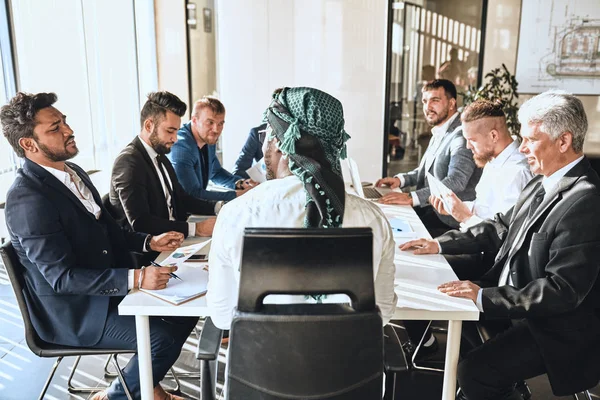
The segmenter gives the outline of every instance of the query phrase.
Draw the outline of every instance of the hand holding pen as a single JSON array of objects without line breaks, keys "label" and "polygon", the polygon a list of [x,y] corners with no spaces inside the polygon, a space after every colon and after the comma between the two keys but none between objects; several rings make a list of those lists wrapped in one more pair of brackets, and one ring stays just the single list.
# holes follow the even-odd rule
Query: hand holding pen
[{"label": "hand holding pen", "polygon": [[[181,278],[174,273],[173,272],[169,272],[169,276],[173,278],[177,279],[181,281],[183,281]],[[163,268],[165,268],[164,267],[157,263],[153,261],[150,261],[151,265],[156,267]],[[175,268],[176,271],[177,267],[172,267]]]}]

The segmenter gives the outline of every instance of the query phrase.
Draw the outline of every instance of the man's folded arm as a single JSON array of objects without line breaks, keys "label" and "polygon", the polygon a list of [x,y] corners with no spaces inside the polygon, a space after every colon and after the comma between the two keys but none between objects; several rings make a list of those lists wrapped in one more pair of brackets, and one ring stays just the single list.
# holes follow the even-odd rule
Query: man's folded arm
[{"label": "man's folded arm", "polygon": [[452,139],[450,150],[451,153],[447,176],[440,181],[446,186],[446,187],[455,193],[458,194],[465,190],[476,167],[471,150],[467,149],[465,139],[460,135]]},{"label": "man's folded arm", "polygon": [[171,159],[172,159],[177,178],[183,190],[191,196],[198,199],[211,200],[223,200],[228,201],[233,200],[236,196],[235,191],[223,192],[215,192],[204,189],[194,169],[193,164],[189,159],[180,155],[176,157],[174,153]]}]

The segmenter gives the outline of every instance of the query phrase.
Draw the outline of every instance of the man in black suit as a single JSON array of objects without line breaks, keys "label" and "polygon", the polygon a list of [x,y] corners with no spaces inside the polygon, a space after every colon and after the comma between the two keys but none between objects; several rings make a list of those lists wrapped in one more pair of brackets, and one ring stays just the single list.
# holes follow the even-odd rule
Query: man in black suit
[{"label": "man in black suit", "polygon": [[480,282],[456,281],[441,285],[439,290],[451,296],[467,298],[475,302],[486,320],[498,319],[507,321],[507,329],[467,354],[459,364],[458,379],[464,395],[470,400],[491,399],[522,399],[515,389],[515,382],[547,373],[554,395],[563,396],[594,387],[600,379],[600,285],[598,277],[600,270],[600,214],[597,210],[600,199],[600,179],[583,154],[583,144],[588,124],[581,100],[563,91],[549,91],[530,99],[519,109],[519,119],[522,125],[520,151],[525,154],[532,172],[538,175],[528,184],[512,209],[471,228],[467,232],[451,231],[433,240],[420,239],[401,246],[403,250],[418,247],[414,252],[420,254],[440,252],[447,254],[474,253],[485,251],[496,255],[495,264],[482,278]]},{"label": "man in black suit", "polygon": [[[85,172],[77,165],[66,161],[74,157],[78,152],[73,133],[62,113],[53,106],[57,98],[53,93],[26,94],[18,93],[0,112],[3,133],[19,157],[24,157],[24,163],[7,195],[5,214],[11,240],[22,264],[25,283],[24,294],[35,330],[44,341],[61,345],[106,348],[136,349],[136,334],[134,317],[118,315],[117,305],[129,289],[140,287],[151,289],[166,288],[170,273],[176,269],[171,267],[135,269],[128,251],[158,251],[173,250],[181,244],[184,236],[177,232],[169,232],[158,236],[129,232],[121,229],[103,206],[100,196]],[[176,360],[186,339],[196,323],[196,318],[152,318],[150,323],[156,399],[176,399],[163,391],[159,383]],[[137,354],[123,370],[125,381],[135,398],[139,398],[139,377]],[[122,384],[116,379],[107,391],[96,394],[93,399],[126,399]]]},{"label": "man in black suit", "polygon": [[177,132],[181,125],[181,118],[185,113],[187,106],[176,96],[166,91],[150,93],[141,111],[141,132],[117,157],[113,167],[110,191],[110,201],[113,214],[120,224],[133,230],[157,234],[172,230],[180,232],[185,236],[212,236],[215,220],[214,216],[198,223],[186,223],[189,214],[214,215],[223,203],[195,198],[186,193],[179,183],[173,167],[166,156],[177,139]]}]

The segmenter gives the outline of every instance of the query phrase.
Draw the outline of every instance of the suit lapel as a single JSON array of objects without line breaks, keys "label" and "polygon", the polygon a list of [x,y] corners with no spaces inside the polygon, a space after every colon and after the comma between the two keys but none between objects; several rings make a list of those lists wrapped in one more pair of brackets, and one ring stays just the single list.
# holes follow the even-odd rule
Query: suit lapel
[{"label": "suit lapel", "polygon": [[44,184],[59,192],[66,197],[87,216],[95,220],[95,216],[88,211],[80,200],[61,182],[58,179],[36,163],[26,158],[23,167],[24,171],[30,175],[34,175]]},{"label": "suit lapel", "polygon": [[443,135],[443,137],[437,139],[435,146],[432,150],[431,154],[426,154],[427,157],[424,156],[425,162],[425,171],[430,171],[431,168],[440,151],[444,146],[452,137],[452,133],[461,127],[461,122],[460,115],[459,113],[448,127],[447,131]]}]

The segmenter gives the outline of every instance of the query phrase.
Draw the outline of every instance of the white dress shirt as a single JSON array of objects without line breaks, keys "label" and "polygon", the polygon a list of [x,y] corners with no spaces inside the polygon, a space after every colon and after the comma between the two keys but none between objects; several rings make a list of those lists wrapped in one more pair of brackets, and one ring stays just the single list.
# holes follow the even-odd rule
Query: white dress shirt
[{"label": "white dress shirt", "polygon": [[534,176],[531,172],[525,156],[519,150],[519,145],[517,141],[513,141],[495,158],[485,165],[479,182],[476,187],[476,200],[464,203],[472,210],[473,216],[460,224],[462,232],[486,219],[492,218],[496,213],[505,213],[515,204],[523,189]]},{"label": "white dress shirt", "polygon": [[[170,179],[168,172],[164,169],[164,176],[167,176],[168,183],[164,183],[163,175],[159,169],[163,167],[159,164],[157,159],[158,153],[140,137],[140,141],[146,150],[155,168],[160,181],[167,204],[169,214],[169,218],[172,222],[175,218],[173,214],[172,201],[169,189],[167,188],[166,184],[168,184],[172,191],[173,185]],[[188,237],[195,237],[196,227],[196,223],[188,223]]]},{"label": "white dress shirt", "polygon": [[91,192],[74,170],[72,170],[66,163],[63,171],[50,167],[40,165],[59,180],[62,183],[79,199],[88,212],[94,215],[96,219],[99,219],[101,215],[101,208],[95,201]]},{"label": "white dress shirt", "polygon": [[[442,141],[450,125],[460,113],[456,112],[442,125],[440,126],[435,126],[431,129],[432,137],[427,150],[423,157],[420,164],[424,165],[430,157],[435,157],[438,147]],[[420,202],[415,192],[410,192],[413,202],[412,206],[416,207],[420,205]],[[400,179],[400,187],[404,187],[405,183],[405,179],[402,173],[395,176]]]},{"label": "white dress shirt", "polygon": [[[302,227],[306,213],[306,194],[302,182],[294,175],[279,179],[270,180],[261,184],[244,195],[224,205],[217,219],[214,230],[209,261],[209,278],[207,300],[210,315],[215,325],[222,329],[229,329],[233,315],[233,309],[237,305],[244,227]],[[391,229],[385,217],[379,208],[370,202],[355,196],[346,194],[343,227],[371,227],[373,232],[373,268],[376,302],[380,308],[384,324],[390,320],[395,310],[397,298],[394,292],[394,281],[395,273],[394,256],[395,246]],[[303,296],[283,296],[287,302],[296,303],[311,302]],[[329,296],[324,302],[334,302],[334,296]],[[284,302],[280,296],[277,302]]]},{"label": "white dress shirt", "polygon": [[[542,178],[541,182],[545,192],[545,196],[551,193],[558,183],[566,174],[569,171],[585,157],[583,155],[575,160],[556,171],[550,176]],[[499,279],[499,286],[503,286],[504,284],[513,285],[513,283],[509,273],[510,266],[507,262],[504,266]],[[482,302],[482,289],[479,289],[477,298],[476,305],[481,312],[484,312]],[[514,241],[516,244],[519,240],[519,236],[524,232],[519,232]],[[527,224],[523,224],[520,229],[523,230]]]}]

